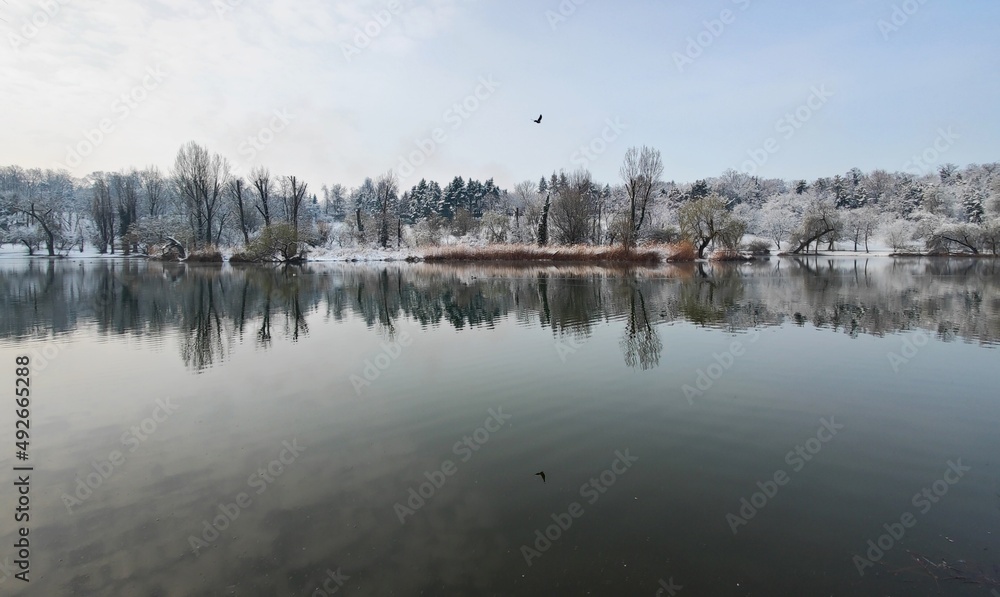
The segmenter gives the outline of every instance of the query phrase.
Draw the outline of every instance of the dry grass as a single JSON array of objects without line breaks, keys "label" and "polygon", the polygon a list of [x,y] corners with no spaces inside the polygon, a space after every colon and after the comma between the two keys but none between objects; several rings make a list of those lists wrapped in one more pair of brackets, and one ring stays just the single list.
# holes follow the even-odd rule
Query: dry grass
[{"label": "dry grass", "polygon": [[250,256],[243,252],[239,251],[230,256],[229,263],[253,263],[254,261]]},{"label": "dry grass", "polygon": [[612,247],[602,246],[541,247],[526,245],[491,245],[483,247],[456,246],[434,249],[425,254],[424,261],[431,262],[457,261],[474,262],[505,262],[550,261],[573,263],[597,262],[654,264],[663,260],[663,255],[659,250],[642,248],[627,250],[619,246]]},{"label": "dry grass", "polygon": [[664,246],[667,253],[667,261],[672,262],[695,261],[697,258],[697,250],[691,242],[686,240],[675,244]]},{"label": "dry grass", "polygon": [[222,253],[214,246],[208,246],[203,249],[192,251],[187,255],[186,262],[191,263],[221,263],[224,261]]}]

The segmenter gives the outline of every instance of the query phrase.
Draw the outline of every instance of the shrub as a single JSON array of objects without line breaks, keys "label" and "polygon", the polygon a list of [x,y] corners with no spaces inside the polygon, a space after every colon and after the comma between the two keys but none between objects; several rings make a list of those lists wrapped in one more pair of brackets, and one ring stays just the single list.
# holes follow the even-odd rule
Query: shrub
[{"label": "shrub", "polygon": [[189,252],[186,259],[187,262],[216,263],[222,263],[224,260],[221,252],[214,246],[210,245],[202,249]]},{"label": "shrub", "polygon": [[656,263],[662,259],[662,255],[656,250],[627,250],[620,246],[602,246],[540,247],[525,245],[494,245],[483,247],[459,246],[442,248],[432,251],[425,255],[424,260],[428,262],[441,261],[512,261],[607,262]]},{"label": "shrub", "polygon": [[671,244],[676,243],[681,240],[679,230],[674,227],[668,226],[666,227],[644,231],[641,235],[642,240],[659,244]]},{"label": "shrub", "polygon": [[239,252],[233,256],[239,262],[284,261],[300,260],[305,258],[307,252],[292,225],[287,223],[278,223],[263,228],[259,236],[248,244],[243,252]]},{"label": "shrub", "polygon": [[771,248],[772,242],[760,239],[756,239],[749,242],[746,247],[749,252],[754,255],[769,255],[771,252]]},{"label": "shrub", "polygon": [[697,251],[692,242],[686,240],[669,246],[667,261],[673,262],[688,261],[694,261],[697,257]]}]

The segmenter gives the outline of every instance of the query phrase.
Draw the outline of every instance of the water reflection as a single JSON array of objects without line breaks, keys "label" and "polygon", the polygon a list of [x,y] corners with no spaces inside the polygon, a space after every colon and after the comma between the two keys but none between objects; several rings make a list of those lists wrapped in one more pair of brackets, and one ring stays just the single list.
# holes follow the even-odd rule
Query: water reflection
[{"label": "water reflection", "polygon": [[924,260],[795,258],[744,265],[702,264],[639,270],[578,267],[459,266],[415,264],[344,265],[312,264],[301,267],[227,267],[121,261],[78,263],[66,261],[5,261],[2,266],[0,338],[16,338],[71,333],[82,326],[92,326],[102,335],[157,337],[172,331],[180,336],[181,357],[187,366],[199,371],[225,360],[236,345],[250,341],[267,349],[276,338],[293,342],[308,334],[310,313],[337,321],[357,317],[370,328],[392,339],[402,318],[426,326],[448,325],[457,330],[492,326],[509,317],[522,324],[550,328],[555,336],[589,337],[596,325],[609,320],[622,322],[620,348],[628,366],[646,370],[658,366],[663,346],[656,325],[679,320],[734,331],[789,322],[842,332],[854,337],[923,328],[943,339],[995,344],[1000,334],[1000,298],[1000,282],[996,260]]}]

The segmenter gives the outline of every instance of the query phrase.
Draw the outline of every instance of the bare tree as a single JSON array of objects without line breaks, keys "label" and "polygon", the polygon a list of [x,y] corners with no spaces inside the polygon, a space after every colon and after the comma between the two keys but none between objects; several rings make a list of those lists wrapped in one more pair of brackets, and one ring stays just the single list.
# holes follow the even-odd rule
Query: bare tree
[{"label": "bare tree", "polygon": [[245,245],[250,243],[249,235],[253,225],[253,213],[250,206],[250,197],[243,177],[234,177],[227,183],[227,193],[238,219],[239,226],[244,240]]},{"label": "bare tree", "polygon": [[123,170],[111,175],[111,184],[116,203],[116,207],[119,221],[119,230],[122,237],[122,250],[125,255],[129,255],[132,249],[138,249],[128,243],[125,237],[133,223],[138,219],[138,212],[140,193],[140,180],[139,173],[133,169],[128,171]]},{"label": "bare tree", "polygon": [[693,243],[697,250],[699,258],[703,258],[705,251],[712,242],[719,241],[728,249],[736,249],[746,229],[746,223],[735,216],[726,209],[724,200],[714,193],[706,197],[688,202],[679,211],[679,221],[682,235]]},{"label": "bare tree", "polygon": [[585,170],[578,170],[569,176],[567,184],[561,188],[551,206],[551,225],[558,242],[565,244],[578,244],[586,242],[591,232],[591,219],[594,208],[594,190],[590,173]]},{"label": "bare tree", "polygon": [[388,246],[390,220],[395,214],[398,201],[398,182],[394,172],[390,170],[378,178],[375,184],[376,205],[379,229],[379,243],[384,248]]},{"label": "bare tree", "polygon": [[632,147],[627,150],[620,172],[629,201],[629,233],[624,235],[623,242],[627,248],[635,245],[637,234],[644,221],[649,203],[661,184],[663,169],[660,151],[644,146],[640,148]]},{"label": "bare tree", "polygon": [[175,183],[189,214],[189,219],[196,243],[202,241],[211,245],[213,239],[214,225],[224,207],[222,200],[230,169],[228,160],[218,154],[209,154],[208,150],[194,142],[190,142],[178,151],[173,172]]},{"label": "bare tree", "polygon": [[537,183],[529,180],[518,183],[514,186],[513,198],[514,234],[517,239],[523,241],[528,235],[521,232],[521,221],[524,217],[527,221],[527,228],[531,228],[531,225],[538,219],[529,216],[529,214],[536,215],[540,212],[539,199],[537,188]]},{"label": "bare tree", "polygon": [[115,216],[110,184],[107,176],[103,173],[96,173],[92,186],[93,197],[91,207],[91,214],[95,223],[96,237],[95,242],[98,246],[99,254],[106,254],[110,245],[110,251],[114,255],[115,221]]},{"label": "bare tree", "polygon": [[305,198],[307,190],[307,184],[301,181],[295,176],[287,176],[282,179],[283,189],[283,198],[286,218],[292,225],[297,235],[299,225],[299,214]]},{"label": "bare tree", "polygon": [[268,169],[261,166],[257,166],[252,169],[250,173],[250,181],[255,195],[254,200],[254,207],[260,214],[264,220],[264,226],[270,226],[272,218],[271,207],[271,196],[273,192],[273,184],[271,180],[271,175]]},{"label": "bare tree", "polygon": [[854,251],[858,251],[858,245],[863,242],[867,254],[868,250],[868,242],[870,237],[876,230],[878,226],[880,218],[880,214],[871,207],[861,207],[852,209],[848,211],[844,220],[845,230],[849,240],[853,240],[854,246]]},{"label": "bare tree", "polygon": [[143,191],[145,204],[144,205],[146,214],[151,217],[162,215],[166,196],[166,181],[161,171],[155,166],[149,166],[140,172],[140,183]]},{"label": "bare tree", "polygon": [[72,183],[67,172],[61,171],[31,169],[26,172],[24,194],[15,200],[14,207],[16,212],[23,214],[40,227],[48,256],[55,256],[57,247],[62,249],[65,242],[64,232],[65,228],[64,213],[67,207],[66,203],[72,193]]},{"label": "bare tree", "polygon": [[843,229],[843,221],[833,202],[829,200],[821,200],[811,204],[804,215],[800,227],[793,233],[790,242],[797,247],[791,251],[796,254],[808,249],[809,245],[815,242],[817,252],[821,241],[825,238],[832,239],[839,238]]}]

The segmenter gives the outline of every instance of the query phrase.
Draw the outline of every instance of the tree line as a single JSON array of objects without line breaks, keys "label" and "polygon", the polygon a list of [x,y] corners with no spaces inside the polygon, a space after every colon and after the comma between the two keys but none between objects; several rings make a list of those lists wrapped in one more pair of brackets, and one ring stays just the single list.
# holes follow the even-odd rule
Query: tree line
[{"label": "tree line", "polygon": [[795,253],[834,248],[839,241],[866,252],[876,236],[895,251],[917,250],[940,253],[1000,254],[1000,163],[960,167],[947,163],[934,172],[851,171],[811,181],[768,179],[730,169],[719,176],[688,183],[666,182],[660,151],[649,147],[628,148],[615,183],[596,182],[588,170],[560,171],[504,189],[491,180],[456,177],[444,184],[424,178],[404,191],[392,170],[365,180],[356,188],[324,183],[317,194],[296,174],[276,174],[260,164],[245,174],[235,173],[227,158],[191,141],[180,148],[169,171],[152,166],[73,177],[66,171],[0,167],[0,242],[23,244],[31,255],[42,249],[50,256],[93,245],[99,253],[152,254],[171,246],[183,251],[225,246],[257,258],[303,256],[309,247],[406,247],[429,246],[464,238],[479,242],[578,245],[665,243],[689,242],[701,258],[710,251],[783,250]]}]

